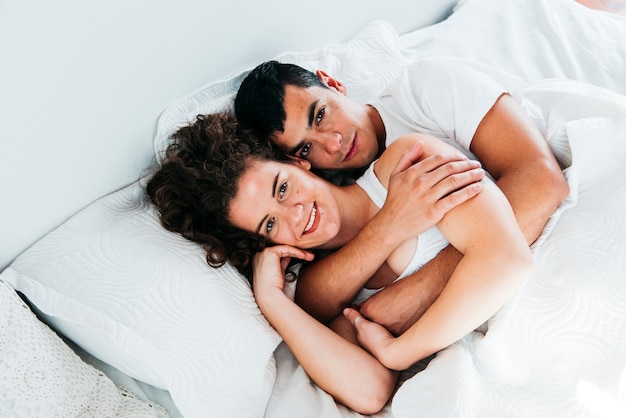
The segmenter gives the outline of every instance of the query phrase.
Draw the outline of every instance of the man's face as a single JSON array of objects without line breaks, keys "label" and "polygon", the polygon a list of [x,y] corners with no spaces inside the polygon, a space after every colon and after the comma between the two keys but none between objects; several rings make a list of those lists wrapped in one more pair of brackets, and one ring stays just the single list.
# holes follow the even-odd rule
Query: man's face
[{"label": "man's face", "polygon": [[312,87],[304,88],[288,85],[285,89],[284,108],[286,115],[284,132],[273,134],[272,141],[288,155],[310,161],[314,168],[331,170],[360,168],[368,166],[378,154],[379,150],[375,127],[368,112],[376,112],[367,106],[357,103],[335,88]]}]

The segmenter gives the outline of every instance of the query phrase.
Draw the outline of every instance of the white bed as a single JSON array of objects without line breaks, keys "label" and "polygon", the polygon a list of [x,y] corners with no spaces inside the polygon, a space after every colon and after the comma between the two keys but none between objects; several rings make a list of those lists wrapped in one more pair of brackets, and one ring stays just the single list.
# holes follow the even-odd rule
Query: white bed
[{"label": "white bed", "polygon": [[[534,248],[536,271],[523,290],[492,321],[486,338],[476,332],[438,354],[423,371],[411,370],[389,405],[375,417],[626,417],[626,174],[621,165],[626,156],[626,17],[590,9],[571,0],[463,0],[444,22],[401,34],[389,23],[378,19],[364,26],[350,40],[309,51],[287,52],[276,57],[312,69],[322,68],[346,84],[350,95],[361,102],[373,97],[410,61],[442,54],[477,60],[523,76],[529,82],[526,94],[546,109],[546,135],[563,163],[572,192]],[[0,279],[26,295],[43,320],[81,347],[71,346],[83,356],[64,363],[74,371],[88,362],[150,404],[130,396],[132,406],[156,416],[170,415],[192,417],[358,417],[314,385],[260,313],[245,279],[228,266],[216,271],[207,267],[198,247],[160,228],[153,208],[145,203],[140,180],[100,198],[33,245],[1,272]],[[210,82],[175,101],[160,114],[154,139],[154,154],[158,156],[174,129],[200,114],[228,107],[245,71],[236,71],[232,77]],[[5,360],[20,355],[18,334],[8,321],[0,322],[0,376],[60,376],[33,366],[33,357],[19,362],[20,368]],[[33,401],[28,392],[40,390],[46,379],[0,397],[0,416],[20,402]],[[38,331],[40,351],[51,345],[66,357],[68,348],[52,334]],[[22,305],[7,293],[3,318],[12,318]],[[109,398],[129,399],[128,391],[105,385]],[[20,329],[43,325],[31,316]],[[87,379],[104,380],[87,368]],[[17,381],[0,378],[0,386]],[[31,411],[13,410],[27,417]]]}]

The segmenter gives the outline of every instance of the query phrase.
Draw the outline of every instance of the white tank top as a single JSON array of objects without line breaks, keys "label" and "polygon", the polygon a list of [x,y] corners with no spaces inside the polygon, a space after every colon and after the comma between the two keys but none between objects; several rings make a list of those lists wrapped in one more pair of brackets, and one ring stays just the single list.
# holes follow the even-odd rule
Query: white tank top
[{"label": "white tank top", "polygon": [[[433,258],[444,248],[449,244],[446,239],[436,227],[432,227],[423,233],[418,235],[418,242],[416,250],[412,258],[403,271],[395,281],[399,280],[416,271]],[[374,161],[366,171],[356,182],[368,195],[375,205],[379,208],[383,207],[387,194],[387,189],[380,182],[374,172]],[[360,304],[382,289],[370,289],[364,288],[359,293],[352,303]]]}]

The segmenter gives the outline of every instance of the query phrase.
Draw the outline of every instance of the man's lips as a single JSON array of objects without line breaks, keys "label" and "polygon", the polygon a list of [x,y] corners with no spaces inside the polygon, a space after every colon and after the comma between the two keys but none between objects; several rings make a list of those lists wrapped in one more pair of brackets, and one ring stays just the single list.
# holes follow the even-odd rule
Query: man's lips
[{"label": "man's lips", "polygon": [[352,159],[357,153],[359,149],[356,135],[355,135],[342,162],[346,162]]},{"label": "man's lips", "polygon": [[311,209],[308,222],[304,229],[303,234],[304,235],[312,233],[318,228],[320,220],[320,217],[318,213],[317,205],[314,203]]}]

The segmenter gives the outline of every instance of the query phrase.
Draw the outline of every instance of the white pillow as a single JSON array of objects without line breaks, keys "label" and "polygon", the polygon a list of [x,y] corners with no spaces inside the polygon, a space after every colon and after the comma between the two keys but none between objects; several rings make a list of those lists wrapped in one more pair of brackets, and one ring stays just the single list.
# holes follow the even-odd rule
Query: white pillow
[{"label": "white pillow", "polygon": [[262,416],[271,392],[276,373],[273,352],[281,339],[258,310],[248,282],[230,266],[216,270],[206,264],[204,251],[194,244],[162,228],[158,221],[155,209],[145,201],[142,185],[138,182],[95,202],[42,239],[15,260],[0,276],[29,298],[49,324],[96,357],[137,379],[168,391],[183,416]]},{"label": "white pillow", "polygon": [[551,78],[564,78],[581,81],[626,94],[626,61],[623,54],[626,35],[626,17],[590,9],[573,0],[528,1],[524,0],[460,0],[451,16],[440,23],[400,36],[399,47],[410,61],[439,56],[451,56],[476,61],[521,76],[529,81]]},{"label": "white pillow", "polygon": [[40,321],[7,283],[0,279],[0,416],[23,417],[57,416],[62,417],[95,416],[116,416],[167,417],[167,412],[159,405],[141,400],[123,388],[118,388],[105,374],[84,362],[53,331]]}]

